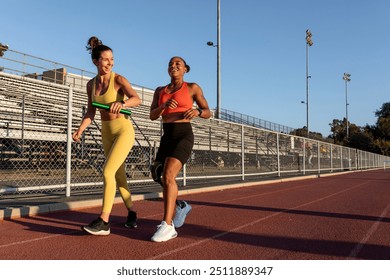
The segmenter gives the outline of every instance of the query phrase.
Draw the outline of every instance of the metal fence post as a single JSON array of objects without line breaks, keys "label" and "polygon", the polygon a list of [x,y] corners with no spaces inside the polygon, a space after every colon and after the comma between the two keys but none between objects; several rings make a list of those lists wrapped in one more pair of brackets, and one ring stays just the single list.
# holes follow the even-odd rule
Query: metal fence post
[{"label": "metal fence post", "polygon": [[333,172],[333,144],[330,144],[330,172]]},{"label": "metal fence post", "polygon": [[22,127],[21,136],[21,140],[22,146],[21,144],[22,155],[24,152],[24,144],[25,136],[24,138],[25,126],[25,95],[23,92],[22,99]]},{"label": "metal fence post", "polygon": [[241,159],[242,175],[242,179],[244,182],[245,178],[245,149],[244,132],[244,125],[241,125]]},{"label": "metal fence post", "polygon": [[351,170],[351,150],[352,149],[348,148],[348,169]]},{"label": "metal fence post", "polygon": [[321,158],[320,147],[320,143],[321,142],[317,141],[317,158],[318,170],[318,174],[321,174]]},{"label": "metal fence post", "polygon": [[280,142],[280,137],[279,133],[276,133],[277,141],[276,140],[277,144],[276,142],[277,148],[277,163],[278,177],[282,176],[281,175],[280,160],[280,145],[279,140]]},{"label": "metal fence post", "polygon": [[186,177],[187,173],[187,169],[186,168],[187,164],[184,164],[183,167],[183,185],[185,188],[187,180],[187,175]]},{"label": "metal fence post", "polygon": [[72,142],[72,110],[73,92],[73,88],[69,86],[68,105],[68,112],[67,133],[67,142],[66,163],[66,197],[70,197],[71,177],[71,152],[72,146],[71,148]]},{"label": "metal fence post", "polygon": [[306,140],[307,139],[303,138],[303,159],[302,161],[303,175],[307,174],[306,173]]}]

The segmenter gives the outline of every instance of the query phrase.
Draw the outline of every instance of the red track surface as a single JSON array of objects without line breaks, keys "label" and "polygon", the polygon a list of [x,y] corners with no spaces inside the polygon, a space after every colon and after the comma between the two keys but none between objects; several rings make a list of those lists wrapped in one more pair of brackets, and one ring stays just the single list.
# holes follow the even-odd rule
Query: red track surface
[{"label": "red track surface", "polygon": [[38,216],[0,221],[0,260],[22,260],[26,259],[47,260],[124,260],[129,259],[146,260],[150,259],[219,260],[258,260],[357,259],[390,260],[390,171],[377,170],[366,172],[358,172],[313,179],[266,184],[255,186],[186,195],[180,196],[191,204],[193,209],[184,226],[178,229],[178,237],[165,243],[153,243],[150,239],[161,219],[163,204],[161,200],[135,202],[139,218],[139,227],[135,229],[126,229],[123,225],[127,211],[122,203],[114,205],[111,220],[111,234],[107,236],[91,236],[81,231],[80,226],[88,223],[98,215],[101,207],[54,213]]}]

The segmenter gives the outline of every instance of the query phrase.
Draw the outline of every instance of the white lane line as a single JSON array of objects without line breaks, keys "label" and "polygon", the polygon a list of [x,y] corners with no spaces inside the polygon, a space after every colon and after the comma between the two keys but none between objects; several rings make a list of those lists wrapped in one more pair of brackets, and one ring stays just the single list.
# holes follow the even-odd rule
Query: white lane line
[{"label": "white lane line", "polygon": [[39,241],[45,240],[47,239],[54,238],[60,236],[66,235],[79,232],[80,231],[71,231],[69,232],[68,232],[60,234],[56,234],[43,237],[39,238],[32,239],[15,242],[7,244],[1,245],[0,244],[0,249],[23,244]]},{"label": "white lane line", "polygon": [[[177,249],[166,252],[160,255],[154,256],[151,260],[160,258],[198,245],[209,241],[226,235],[232,232],[238,231],[246,227],[251,226],[268,219],[282,214],[291,210],[294,210],[323,200],[332,197],[336,195],[361,186],[369,182],[366,182],[361,184],[330,195],[292,208],[286,209],[280,212],[272,214],[254,221],[233,229],[228,231],[217,234],[209,238],[205,239],[199,241]],[[20,241],[2,245],[0,245],[0,249],[19,245],[33,242],[37,242],[48,239],[54,238],[80,232],[78,231],[71,231],[60,234],[56,234],[34,239]],[[306,186],[310,186],[313,184],[305,184],[294,187],[279,189],[279,190],[267,192],[261,194],[235,198],[223,201],[217,203],[223,203],[235,201],[243,199],[256,197],[268,195],[306,187]],[[154,217],[159,215],[162,213],[157,213],[159,214],[154,214],[143,217],[144,218]],[[204,206],[200,206],[195,208],[206,207]],[[329,183],[329,181],[320,183]]]},{"label": "white lane line", "polygon": [[[280,215],[292,210],[294,210],[322,201],[340,194],[359,187],[366,184],[367,182],[360,184],[343,190],[329,195],[294,207],[269,215],[251,222],[232,229],[227,231],[225,231],[207,238],[201,240],[173,250],[168,251],[150,258],[150,260],[154,260],[162,258],[179,252],[190,248],[207,242],[221,237],[233,232],[236,232],[244,228],[252,226],[259,223],[263,221]],[[253,196],[248,196],[247,198],[259,196],[257,194]]]},{"label": "white lane line", "polygon": [[[65,232],[61,234],[56,234],[52,235],[52,234],[49,235],[44,237],[31,239],[0,245],[0,249],[23,244],[34,242],[38,242],[44,240],[66,235],[72,234],[80,232],[81,231],[68,231],[70,232]],[[299,186],[295,186],[297,187],[279,189],[275,191],[271,191],[256,195],[249,196],[247,197],[243,197],[216,202],[217,203],[223,203],[230,202],[251,197],[261,196],[266,195],[273,194],[281,192],[288,190],[291,190],[303,187],[307,185],[301,185]],[[158,212],[160,213],[152,214],[147,216],[139,217],[145,219],[163,215],[162,214],[162,213]],[[205,206],[197,206],[199,207],[194,207],[196,208],[207,207]]]},{"label": "white lane line", "polygon": [[349,255],[348,259],[352,259],[356,258],[364,246],[371,237],[376,231],[380,224],[380,223],[387,214],[390,208],[390,203],[389,203],[380,216],[367,232],[363,239],[356,245]]}]

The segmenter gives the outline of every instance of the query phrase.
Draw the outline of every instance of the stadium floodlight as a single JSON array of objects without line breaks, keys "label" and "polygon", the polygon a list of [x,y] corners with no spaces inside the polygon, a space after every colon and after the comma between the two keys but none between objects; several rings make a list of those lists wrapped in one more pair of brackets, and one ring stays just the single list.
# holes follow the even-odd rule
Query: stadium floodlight
[{"label": "stadium floodlight", "polygon": [[311,40],[312,34],[310,30],[308,28],[306,31],[306,41],[309,46],[312,46],[313,45],[313,41]]},{"label": "stadium floodlight", "polygon": [[1,42],[0,45],[0,57],[2,57],[6,51],[7,51],[9,47],[8,45],[3,45]]},{"label": "stadium floodlight", "polygon": [[347,94],[348,92],[348,88],[347,83],[351,81],[351,74],[345,72],[343,76],[343,80],[345,81],[345,91],[346,109],[346,134],[347,140],[349,137],[349,131],[348,114],[348,104],[349,106]]},{"label": "stadium floodlight", "polygon": [[311,78],[311,76],[309,74],[309,61],[308,63],[309,57],[309,47],[313,45],[313,42],[311,38],[312,36],[312,34],[308,28],[306,31],[306,119],[307,135],[308,139],[310,135],[309,126],[309,78]]},{"label": "stadium floodlight", "polygon": [[348,82],[352,80],[350,78],[351,76],[352,75],[348,73],[344,73],[343,77],[343,81],[344,80]]}]

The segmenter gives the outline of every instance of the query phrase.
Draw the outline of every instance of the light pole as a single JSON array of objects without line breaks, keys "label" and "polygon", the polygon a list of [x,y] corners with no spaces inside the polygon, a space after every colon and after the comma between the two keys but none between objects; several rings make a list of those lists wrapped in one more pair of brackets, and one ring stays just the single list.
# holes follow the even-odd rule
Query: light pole
[{"label": "light pole", "polygon": [[[306,106],[307,107],[306,103],[307,105],[307,102],[303,101],[301,101],[301,104],[305,104]],[[307,109],[306,107],[306,112],[308,112],[308,107]],[[307,119],[307,124],[305,125],[308,125],[308,117]],[[305,134],[308,136],[308,132]],[[308,129],[306,126],[307,132],[308,130]],[[308,116],[308,114],[306,115]]]},{"label": "light pole", "polygon": [[307,133],[307,137],[308,139],[310,134],[309,129],[309,78],[311,78],[311,76],[309,76],[309,47],[313,45],[313,41],[311,40],[312,34],[308,28],[306,31],[306,121]]},{"label": "light pole", "polygon": [[345,91],[346,109],[346,134],[347,140],[349,137],[349,131],[348,114],[348,101],[347,94],[348,88],[347,83],[351,81],[351,75],[348,73],[344,73],[343,78],[343,79],[345,82]]},{"label": "light pole", "polygon": [[216,114],[215,118],[220,118],[221,110],[221,58],[220,60],[221,54],[221,50],[220,29],[220,0],[217,0],[217,42],[216,46],[212,41],[207,42],[207,46],[217,47],[217,103]]}]

